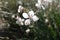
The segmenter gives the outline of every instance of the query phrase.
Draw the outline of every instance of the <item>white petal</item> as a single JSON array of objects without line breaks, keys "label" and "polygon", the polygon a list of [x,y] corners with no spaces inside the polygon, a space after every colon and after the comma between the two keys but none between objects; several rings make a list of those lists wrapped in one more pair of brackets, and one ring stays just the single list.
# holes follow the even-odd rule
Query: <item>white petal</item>
[{"label": "white petal", "polygon": [[41,8],[41,5],[37,3],[34,5],[38,8]]},{"label": "white petal", "polygon": [[29,18],[28,14],[27,13],[23,13],[22,16],[25,18]]},{"label": "white petal", "polygon": [[23,22],[25,19],[22,19]]},{"label": "white petal", "polygon": [[24,25],[23,21],[22,23],[21,21],[21,25]]},{"label": "white petal", "polygon": [[17,16],[16,18],[17,20],[21,20],[21,17]]},{"label": "white petal", "polygon": [[24,9],[23,8],[20,4],[18,8],[20,9]]},{"label": "white petal", "polygon": [[28,20],[25,20],[25,25],[30,25],[30,19],[26,19]]},{"label": "white petal", "polygon": [[35,13],[33,12],[35,11],[30,10],[32,11],[29,11],[28,15],[31,17],[33,17]]},{"label": "white petal", "polygon": [[41,0],[38,0],[38,3],[41,4]]},{"label": "white petal", "polygon": [[22,21],[20,17],[18,20],[18,21]]},{"label": "white petal", "polygon": [[16,20],[17,19],[20,23],[22,20],[21,18],[17,16]]},{"label": "white petal", "polygon": [[39,19],[36,15],[32,17],[33,22],[34,21],[38,21]]},{"label": "white petal", "polygon": [[19,13],[23,11],[21,10],[25,9],[20,5],[19,4],[18,11]]},{"label": "white petal", "polygon": [[22,10],[18,9],[18,13],[22,12],[20,11]]}]

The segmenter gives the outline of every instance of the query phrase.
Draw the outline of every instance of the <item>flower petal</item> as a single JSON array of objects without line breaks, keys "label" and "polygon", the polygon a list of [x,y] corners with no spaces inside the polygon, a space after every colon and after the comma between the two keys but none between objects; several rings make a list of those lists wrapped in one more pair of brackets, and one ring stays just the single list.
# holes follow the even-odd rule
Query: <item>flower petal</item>
[{"label": "flower petal", "polygon": [[41,4],[41,0],[38,0],[38,3]]},{"label": "flower petal", "polygon": [[30,19],[26,19],[28,20],[25,20],[25,25],[30,25]]},{"label": "flower petal", "polygon": [[37,3],[35,5],[37,8],[41,8],[41,4]]},{"label": "flower petal", "polygon": [[22,16],[25,18],[29,18],[28,14],[27,13],[23,13]]},{"label": "flower petal", "polygon": [[31,17],[33,17],[35,13],[33,12],[35,11],[30,10],[32,11],[29,11],[28,15]]},{"label": "flower petal", "polygon": [[19,4],[18,11],[19,13],[23,11],[24,8],[20,5]]},{"label": "flower petal", "polygon": [[32,18],[33,21],[38,21],[39,19],[35,14]]}]

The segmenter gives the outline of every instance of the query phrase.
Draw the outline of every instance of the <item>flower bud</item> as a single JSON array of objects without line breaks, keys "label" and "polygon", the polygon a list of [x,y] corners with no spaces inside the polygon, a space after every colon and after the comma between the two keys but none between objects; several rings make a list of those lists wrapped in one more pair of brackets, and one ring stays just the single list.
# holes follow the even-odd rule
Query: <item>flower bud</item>
[{"label": "flower bud", "polygon": [[18,13],[22,12],[24,8],[20,5],[18,8]]},{"label": "flower bud", "polygon": [[28,29],[27,28],[26,33],[29,33],[30,31],[30,29]]}]

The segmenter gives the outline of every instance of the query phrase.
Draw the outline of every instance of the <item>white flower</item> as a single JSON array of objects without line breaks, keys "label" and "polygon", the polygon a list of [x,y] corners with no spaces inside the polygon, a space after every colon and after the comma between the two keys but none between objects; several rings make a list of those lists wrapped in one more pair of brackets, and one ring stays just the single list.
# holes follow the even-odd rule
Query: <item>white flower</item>
[{"label": "white flower", "polygon": [[39,19],[35,14],[32,18],[33,21],[38,21]]},{"label": "white flower", "polygon": [[22,12],[24,8],[20,5],[19,5],[18,9],[18,13]]},{"label": "white flower", "polygon": [[30,16],[28,17],[33,17],[35,13],[33,13],[35,12],[31,10],[32,11],[29,11],[28,15]]},{"label": "white flower", "polygon": [[28,20],[25,20],[25,25],[30,25],[30,19],[26,19]]},{"label": "white flower", "polygon": [[26,33],[29,33],[30,31],[30,29],[28,29],[27,28]]},{"label": "white flower", "polygon": [[16,23],[20,25],[24,25],[24,22],[23,24],[24,20],[20,18],[18,18],[16,22]]},{"label": "white flower", "polygon": [[19,8],[18,11],[19,14],[21,12]]},{"label": "white flower", "polygon": [[16,18],[17,19],[16,23],[20,25],[24,25],[24,22],[23,24],[24,20],[25,19],[21,19],[18,15]]},{"label": "white flower", "polygon": [[48,21],[47,17],[45,20],[45,23],[49,22]]},{"label": "white flower", "polygon": [[23,13],[22,16],[25,18],[29,18],[28,14],[27,13]]},{"label": "white flower", "polygon": [[52,2],[52,0],[43,0],[46,2]]}]

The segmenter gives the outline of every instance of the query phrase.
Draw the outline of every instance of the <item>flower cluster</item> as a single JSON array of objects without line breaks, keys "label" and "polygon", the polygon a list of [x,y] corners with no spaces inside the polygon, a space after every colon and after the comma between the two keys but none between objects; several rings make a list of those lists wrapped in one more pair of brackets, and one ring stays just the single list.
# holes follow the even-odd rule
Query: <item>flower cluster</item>
[{"label": "flower cluster", "polygon": [[38,1],[35,5],[36,7],[40,9],[41,7],[44,11],[45,9],[48,5],[48,4],[53,2],[52,1],[52,0],[38,0]]},{"label": "flower cluster", "polygon": [[[18,8],[18,13],[20,16],[17,15],[15,18],[15,15],[12,15],[12,18],[14,18],[18,21],[15,22],[20,25],[29,25],[33,22],[35,22],[39,20],[39,18],[35,15],[36,13],[32,10],[31,10],[27,12],[23,11],[26,9],[22,6],[20,4]],[[22,16],[22,17],[21,18],[21,16]]]}]

